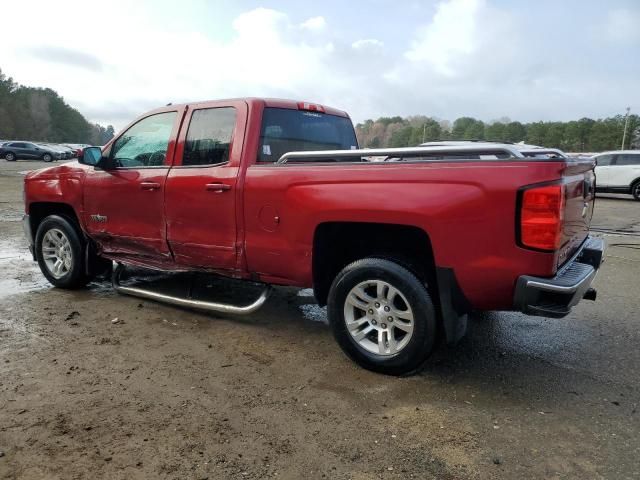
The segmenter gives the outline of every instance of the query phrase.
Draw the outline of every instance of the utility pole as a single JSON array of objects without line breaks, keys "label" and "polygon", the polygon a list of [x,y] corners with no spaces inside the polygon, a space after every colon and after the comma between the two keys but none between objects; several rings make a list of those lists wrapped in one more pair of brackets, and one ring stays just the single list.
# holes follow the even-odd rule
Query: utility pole
[{"label": "utility pole", "polygon": [[630,106],[626,108],[625,122],[624,126],[623,137],[621,146],[621,150],[624,150],[624,146],[626,138],[630,110]]},{"label": "utility pole", "polygon": [[423,136],[422,143],[425,143],[426,133],[426,122],[423,126]]}]

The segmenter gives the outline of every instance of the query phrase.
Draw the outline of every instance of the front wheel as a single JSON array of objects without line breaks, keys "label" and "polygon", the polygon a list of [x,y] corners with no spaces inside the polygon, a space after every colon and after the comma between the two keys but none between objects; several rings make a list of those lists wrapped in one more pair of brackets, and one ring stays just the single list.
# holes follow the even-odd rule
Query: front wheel
[{"label": "front wheel", "polygon": [[376,258],[368,258],[354,262],[343,269],[334,280],[329,293],[328,304],[328,317],[336,340],[347,355],[364,368],[389,375],[401,375],[413,373],[420,369],[434,349],[437,329],[437,321],[434,306],[424,284],[411,272],[398,264],[388,260]]},{"label": "front wheel", "polygon": [[53,156],[47,153],[43,155],[42,160],[45,162],[51,162],[53,158],[51,157]]},{"label": "front wheel", "polygon": [[639,179],[632,187],[631,192],[633,196],[635,199],[636,200],[640,201],[640,181]]},{"label": "front wheel", "polygon": [[52,215],[45,218],[38,227],[35,240],[36,255],[40,269],[49,282],[56,287],[67,289],[75,289],[86,285],[90,279],[86,274],[86,267],[83,252],[84,244],[77,229],[66,217]]}]

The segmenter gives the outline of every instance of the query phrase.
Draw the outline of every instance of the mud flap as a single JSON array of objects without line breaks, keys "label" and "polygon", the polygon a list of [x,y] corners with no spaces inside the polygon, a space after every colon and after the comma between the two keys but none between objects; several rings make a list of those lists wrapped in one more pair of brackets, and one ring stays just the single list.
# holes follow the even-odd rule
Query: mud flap
[{"label": "mud flap", "polygon": [[468,320],[468,313],[471,309],[470,305],[460,288],[452,268],[443,268],[437,267],[436,271],[438,286],[440,309],[442,316],[442,322],[447,345],[453,346],[459,342],[466,333]]}]

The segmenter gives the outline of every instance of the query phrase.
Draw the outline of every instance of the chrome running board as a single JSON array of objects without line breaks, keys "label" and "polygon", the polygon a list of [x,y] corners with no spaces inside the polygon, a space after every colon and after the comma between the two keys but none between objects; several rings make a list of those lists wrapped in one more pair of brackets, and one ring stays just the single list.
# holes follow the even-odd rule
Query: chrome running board
[{"label": "chrome running board", "polygon": [[239,306],[178,297],[173,296],[135,287],[124,286],[119,283],[120,275],[124,269],[123,264],[117,264],[113,271],[112,282],[114,289],[118,292],[124,294],[179,306],[192,308],[206,311],[239,315],[245,315],[250,314],[258,310],[266,301],[271,293],[272,287],[267,284],[256,301],[246,306]]}]

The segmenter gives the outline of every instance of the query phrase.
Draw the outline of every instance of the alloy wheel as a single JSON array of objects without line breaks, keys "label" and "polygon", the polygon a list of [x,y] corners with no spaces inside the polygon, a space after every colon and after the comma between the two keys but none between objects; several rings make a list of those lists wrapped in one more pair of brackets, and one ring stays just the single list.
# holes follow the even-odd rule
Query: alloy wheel
[{"label": "alloy wheel", "polygon": [[412,336],[414,327],[414,314],[406,298],[399,289],[387,282],[380,280],[368,280],[358,284],[350,291],[345,300],[344,309],[344,316],[347,329],[353,339],[359,347],[372,354],[383,356],[391,356],[400,352],[409,342]]},{"label": "alloy wheel", "polygon": [[71,271],[73,267],[73,256],[70,242],[65,233],[58,229],[50,229],[44,236],[42,242],[42,257],[49,272],[54,278],[58,279],[63,277]]}]

